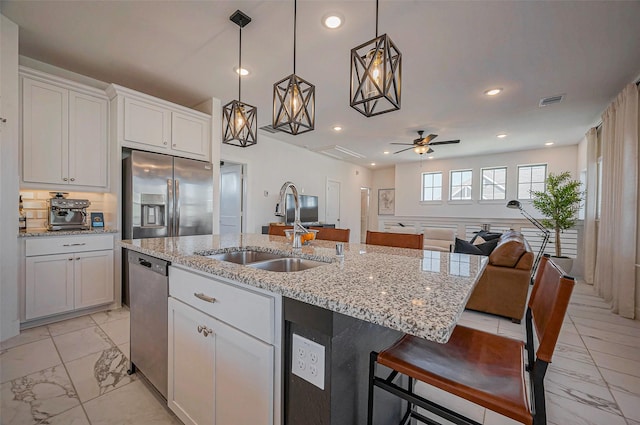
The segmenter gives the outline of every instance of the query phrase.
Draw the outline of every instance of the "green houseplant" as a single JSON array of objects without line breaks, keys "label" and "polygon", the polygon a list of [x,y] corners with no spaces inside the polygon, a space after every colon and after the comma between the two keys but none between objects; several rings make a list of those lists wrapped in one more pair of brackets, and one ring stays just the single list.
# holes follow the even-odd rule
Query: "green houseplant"
[{"label": "green houseplant", "polygon": [[555,256],[562,258],[562,253],[560,237],[560,233],[573,227],[577,220],[577,213],[581,205],[583,199],[584,193],[580,190],[581,182],[572,179],[570,172],[566,171],[558,174],[549,173],[546,179],[546,191],[531,191],[533,206],[546,217],[542,222],[543,226],[555,230]]}]

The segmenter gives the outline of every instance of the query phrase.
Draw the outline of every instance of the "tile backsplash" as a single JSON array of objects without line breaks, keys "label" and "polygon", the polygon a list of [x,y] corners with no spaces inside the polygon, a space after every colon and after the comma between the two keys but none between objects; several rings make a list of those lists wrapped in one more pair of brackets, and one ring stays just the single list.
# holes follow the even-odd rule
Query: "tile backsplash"
[{"label": "tile backsplash", "polygon": [[[23,200],[23,208],[27,217],[27,229],[38,229],[47,227],[47,215],[48,213],[46,200],[51,198],[49,191],[41,190],[19,190]],[[88,213],[93,212],[100,212],[105,210],[105,193],[77,192],[69,192],[68,199],[88,199],[91,203],[90,207],[87,209]]]}]

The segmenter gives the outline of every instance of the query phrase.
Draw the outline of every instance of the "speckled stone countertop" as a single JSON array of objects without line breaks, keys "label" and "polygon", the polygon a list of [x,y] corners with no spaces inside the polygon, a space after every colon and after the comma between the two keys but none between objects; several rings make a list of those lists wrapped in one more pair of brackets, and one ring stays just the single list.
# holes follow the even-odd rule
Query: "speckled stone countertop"
[{"label": "speckled stone countertop", "polygon": [[95,228],[84,230],[68,230],[50,231],[45,228],[32,228],[34,229],[29,229],[25,232],[19,232],[17,236],[21,238],[38,237],[61,236],[77,235],[96,234],[113,233],[117,233],[117,230],[108,228]]},{"label": "speckled stone countertop", "polygon": [[[121,241],[121,246],[190,268],[237,281],[320,307],[437,342],[446,342],[456,324],[477,281],[487,262],[488,257],[357,244],[345,244],[343,259],[335,256],[335,242],[315,240],[296,253],[292,253],[291,244],[282,236],[244,234],[219,236],[215,235],[144,239]],[[252,249],[330,262],[326,265],[302,271],[286,273],[266,271],[242,265],[210,259],[200,255],[239,250]]]}]

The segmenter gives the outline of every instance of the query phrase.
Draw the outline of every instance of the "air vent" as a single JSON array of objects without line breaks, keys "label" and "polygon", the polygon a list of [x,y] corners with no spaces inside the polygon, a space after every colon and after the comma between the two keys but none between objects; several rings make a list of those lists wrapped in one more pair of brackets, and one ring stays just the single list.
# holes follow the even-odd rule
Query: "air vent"
[{"label": "air vent", "polygon": [[271,125],[268,125],[258,128],[272,134],[278,133],[281,131],[277,129],[276,129]]},{"label": "air vent", "polygon": [[539,103],[539,107],[543,107],[559,103],[563,100],[565,95],[564,94],[560,94],[560,95],[551,96],[547,97],[541,99]]},{"label": "air vent", "polygon": [[316,148],[310,149],[313,151],[327,155],[336,159],[344,160],[348,160],[356,158],[359,159],[365,158],[365,156],[359,153],[350,150],[345,148],[338,145],[332,145]]}]

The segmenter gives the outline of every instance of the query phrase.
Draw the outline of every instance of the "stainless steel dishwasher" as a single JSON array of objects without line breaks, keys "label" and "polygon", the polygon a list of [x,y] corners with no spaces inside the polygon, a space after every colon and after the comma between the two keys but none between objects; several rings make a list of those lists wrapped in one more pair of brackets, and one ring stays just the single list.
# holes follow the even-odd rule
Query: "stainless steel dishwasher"
[{"label": "stainless steel dishwasher", "polygon": [[157,390],[166,400],[167,390],[168,314],[168,267],[170,263],[156,258],[129,250],[128,252],[129,280],[130,336],[130,357],[131,365],[129,373],[140,372]]}]

